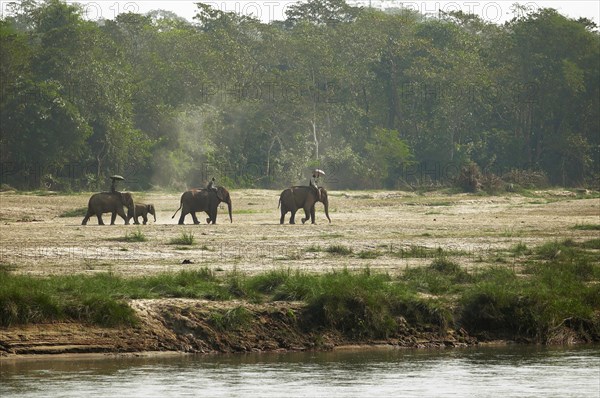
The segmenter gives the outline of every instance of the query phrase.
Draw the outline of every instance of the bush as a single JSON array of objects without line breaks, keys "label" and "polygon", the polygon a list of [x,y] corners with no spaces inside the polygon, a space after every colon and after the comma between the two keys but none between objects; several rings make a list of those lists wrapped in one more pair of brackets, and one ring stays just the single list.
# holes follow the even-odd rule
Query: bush
[{"label": "bush", "polygon": [[349,336],[357,338],[382,338],[387,336],[398,326],[390,312],[389,299],[390,286],[385,283],[390,280],[387,276],[381,275],[371,276],[368,270],[361,274],[352,274],[346,270],[340,273],[327,274],[319,278],[320,284],[318,292],[308,299],[308,305],[304,315],[313,323],[319,326],[333,328]]},{"label": "bush", "polygon": [[456,185],[466,192],[478,192],[482,187],[482,174],[478,165],[474,162],[470,162],[462,166],[460,171],[455,181]]},{"label": "bush", "polygon": [[600,327],[594,315],[599,307],[600,303],[599,287],[586,281],[598,279],[597,265],[579,261],[559,259],[553,261],[531,263],[526,266],[527,278],[518,278],[507,271],[501,272],[498,267],[484,277],[480,275],[476,284],[467,289],[460,301],[462,306],[460,317],[460,324],[472,333],[483,333],[495,337],[519,337],[531,339],[537,342],[545,342],[552,336],[552,331],[570,319],[578,319],[591,328],[588,332],[594,335],[596,328]]}]

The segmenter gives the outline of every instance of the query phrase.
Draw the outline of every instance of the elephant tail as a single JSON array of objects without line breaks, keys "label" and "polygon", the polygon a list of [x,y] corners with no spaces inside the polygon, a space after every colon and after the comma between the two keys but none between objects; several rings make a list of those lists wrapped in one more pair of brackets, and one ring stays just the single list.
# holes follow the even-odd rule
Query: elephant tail
[{"label": "elephant tail", "polygon": [[182,207],[182,200],[180,203],[180,207],[176,210],[172,217],[172,219],[174,218],[176,214],[177,214]]}]

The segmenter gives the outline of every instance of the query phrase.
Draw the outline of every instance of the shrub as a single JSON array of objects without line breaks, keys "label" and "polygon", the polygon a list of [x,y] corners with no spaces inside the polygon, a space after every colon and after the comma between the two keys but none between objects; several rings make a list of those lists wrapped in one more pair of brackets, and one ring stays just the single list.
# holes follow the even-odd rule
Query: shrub
[{"label": "shrub", "polygon": [[308,299],[308,305],[304,315],[312,323],[325,327],[333,328],[349,336],[359,338],[379,338],[387,336],[395,329],[397,325],[390,311],[389,300],[389,286],[385,284],[390,278],[383,275],[372,276],[368,271],[361,274],[352,274],[346,270],[340,273],[325,274],[319,278],[321,284],[317,293]]},{"label": "shrub", "polygon": [[461,169],[455,181],[456,185],[466,192],[478,192],[482,187],[482,174],[478,165],[474,162],[469,162],[461,167]]}]

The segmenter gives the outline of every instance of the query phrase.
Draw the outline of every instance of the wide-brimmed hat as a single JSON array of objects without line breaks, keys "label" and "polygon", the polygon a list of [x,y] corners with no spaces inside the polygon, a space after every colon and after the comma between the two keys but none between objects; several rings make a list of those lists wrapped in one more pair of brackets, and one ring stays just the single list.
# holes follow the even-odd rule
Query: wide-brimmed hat
[{"label": "wide-brimmed hat", "polygon": [[313,172],[314,175],[320,176],[320,175],[324,176],[325,174],[325,172],[323,170],[319,169],[315,169]]}]

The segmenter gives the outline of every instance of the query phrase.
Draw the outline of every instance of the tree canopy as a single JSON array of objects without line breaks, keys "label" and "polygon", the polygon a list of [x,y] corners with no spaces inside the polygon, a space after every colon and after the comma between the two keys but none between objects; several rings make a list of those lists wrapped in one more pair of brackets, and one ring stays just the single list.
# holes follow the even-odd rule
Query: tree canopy
[{"label": "tree canopy", "polygon": [[593,21],[568,18],[549,8],[523,14],[502,25],[487,23],[476,16],[453,12],[433,18],[408,10],[380,10],[351,6],[343,0],[311,0],[288,7],[286,20],[267,23],[200,4],[193,23],[160,9],[144,15],[125,12],[110,20],[88,21],[79,6],[57,0],[11,2],[12,10],[0,20],[0,182],[20,188],[94,189],[105,184],[107,175],[123,174],[132,188],[182,188],[204,184],[213,176],[229,186],[279,188],[307,181],[311,167],[326,169],[325,184],[337,188],[393,188],[443,183],[467,165],[476,165],[485,173],[501,177],[519,172],[541,173],[550,183],[571,186],[597,183],[600,176],[600,37]]}]

